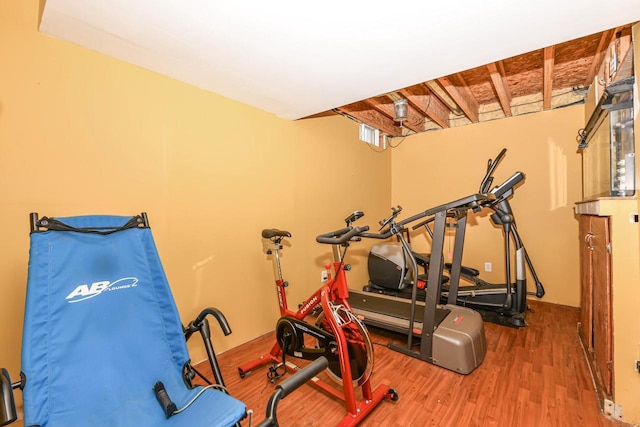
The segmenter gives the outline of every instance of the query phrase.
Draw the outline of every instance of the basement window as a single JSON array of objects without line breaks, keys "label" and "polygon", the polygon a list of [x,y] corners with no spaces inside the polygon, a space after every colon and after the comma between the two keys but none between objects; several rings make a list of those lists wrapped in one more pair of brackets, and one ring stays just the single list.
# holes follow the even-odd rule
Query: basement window
[{"label": "basement window", "polygon": [[361,122],[360,127],[359,136],[360,140],[376,147],[380,148],[384,148],[383,143],[382,145],[380,131],[377,129],[367,125]]}]

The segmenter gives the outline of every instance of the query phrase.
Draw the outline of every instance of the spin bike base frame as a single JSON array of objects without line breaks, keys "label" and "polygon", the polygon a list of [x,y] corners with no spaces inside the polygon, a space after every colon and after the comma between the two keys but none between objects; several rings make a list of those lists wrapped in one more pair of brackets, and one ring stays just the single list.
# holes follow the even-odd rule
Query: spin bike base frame
[{"label": "spin bike base frame", "polygon": [[[337,346],[342,378],[342,393],[339,392],[335,386],[316,378],[311,382],[318,388],[345,403],[347,414],[337,426],[355,426],[365,418],[381,401],[391,398],[394,391],[387,385],[381,384],[372,391],[370,378],[361,384],[363,400],[358,401],[355,395],[352,375],[348,359],[348,352],[347,341],[343,331],[336,323],[331,313],[331,303],[342,305],[348,310],[352,310],[347,300],[349,293],[343,261],[333,263],[333,268],[336,273],[334,278],[329,277],[328,283],[317,290],[302,304],[299,310],[294,312],[288,308],[285,290],[285,282],[282,278],[276,279],[276,285],[281,316],[290,316],[302,321],[320,303],[331,327],[331,331],[335,337]],[[262,355],[256,359],[238,367],[239,374],[242,378],[255,369],[269,363],[280,363],[282,359],[282,349],[277,341],[267,355]],[[302,368],[290,363],[285,363],[286,369],[291,372],[296,372]],[[274,264],[279,256],[276,250]]]}]

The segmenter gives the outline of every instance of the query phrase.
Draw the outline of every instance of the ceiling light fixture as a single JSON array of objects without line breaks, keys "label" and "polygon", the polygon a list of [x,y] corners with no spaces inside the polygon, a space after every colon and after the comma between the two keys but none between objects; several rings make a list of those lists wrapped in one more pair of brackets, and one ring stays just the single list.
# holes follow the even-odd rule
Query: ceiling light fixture
[{"label": "ceiling light fixture", "polygon": [[401,98],[394,101],[395,116],[394,121],[399,122],[402,128],[402,122],[407,119],[407,111],[408,103],[407,99]]}]

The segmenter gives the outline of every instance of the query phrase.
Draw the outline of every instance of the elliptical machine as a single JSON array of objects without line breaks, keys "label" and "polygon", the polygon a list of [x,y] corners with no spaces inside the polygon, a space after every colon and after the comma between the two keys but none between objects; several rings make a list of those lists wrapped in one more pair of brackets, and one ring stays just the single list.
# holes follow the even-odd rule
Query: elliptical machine
[{"label": "elliptical machine", "polygon": [[[535,282],[536,289],[535,296],[541,299],[545,293],[544,288],[537,275],[518,232],[509,199],[514,194],[514,187],[526,178],[519,170],[500,185],[490,190],[493,180],[493,172],[508,150],[503,149],[494,160],[489,159],[486,173],[480,185],[479,191],[483,194],[489,194],[494,196],[480,205],[494,211],[490,217],[493,223],[502,228],[504,240],[505,282],[497,284],[487,282],[479,278],[477,270],[462,266],[462,253],[466,223],[466,217],[457,219],[455,224],[456,228],[453,259],[450,265],[445,265],[450,277],[448,292],[443,293],[448,302],[473,308],[480,312],[484,320],[507,326],[518,327],[526,326],[525,320],[527,288],[525,260]],[[431,234],[428,224],[417,224],[414,229],[424,225]],[[515,281],[513,277],[512,261],[515,261]],[[514,246],[512,260],[511,242]],[[467,285],[461,285],[461,280],[465,281]]]},{"label": "elliptical machine", "polygon": [[[492,222],[503,229],[505,249],[505,283],[494,284],[479,278],[479,270],[462,265],[462,255],[466,226],[466,211],[452,210],[447,213],[447,227],[455,229],[455,239],[452,263],[444,263],[444,268],[449,277],[442,280],[441,303],[455,304],[470,307],[478,311],[485,321],[513,327],[525,326],[524,314],[527,308],[526,300],[527,294],[525,260],[537,288],[534,295],[541,299],[546,292],[536,273],[531,260],[518,233],[509,199],[514,193],[514,187],[525,179],[523,172],[517,172],[500,185],[492,189],[493,173],[508,150],[503,149],[494,160],[488,160],[487,170],[480,184],[479,193],[493,196],[483,201],[479,205],[493,211],[490,217]],[[371,249],[378,251],[369,255],[370,283],[363,288],[364,291],[386,294],[410,299],[411,286],[406,285],[414,281],[406,267],[407,260],[395,244],[386,244],[385,253],[377,247]],[[423,226],[433,239],[433,232],[431,228],[434,218],[430,217],[413,227],[414,231]],[[414,254],[419,265],[427,268],[431,257],[427,254]],[[416,280],[419,295],[423,294],[424,279],[417,275]],[[513,261],[515,261],[515,282],[513,278]],[[511,242],[515,248],[512,255]]]}]

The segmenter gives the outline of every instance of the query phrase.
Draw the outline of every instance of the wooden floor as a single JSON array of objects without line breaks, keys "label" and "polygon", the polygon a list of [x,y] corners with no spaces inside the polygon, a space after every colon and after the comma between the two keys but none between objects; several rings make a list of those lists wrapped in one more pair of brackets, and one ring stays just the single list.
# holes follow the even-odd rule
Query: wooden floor
[{"label": "wooden floor", "polygon": [[[527,313],[528,326],[519,330],[485,323],[488,350],[484,362],[469,375],[461,375],[400,354],[385,347],[391,338],[405,343],[404,337],[376,329],[370,330],[374,342],[375,364],[372,380],[373,387],[385,382],[399,392],[398,402],[382,401],[360,425],[367,426],[610,426],[618,427],[627,425],[606,419],[600,413],[587,366],[577,335],[578,309],[531,301],[532,312]],[[236,367],[268,352],[274,341],[273,335],[269,334],[222,354],[218,358],[227,387],[233,395],[246,403],[255,413],[255,419],[263,420],[267,400],[274,387],[267,379],[265,365],[241,380]],[[282,426],[334,426],[346,415],[342,403],[310,385],[304,385],[280,403],[278,407],[278,418]]]}]

